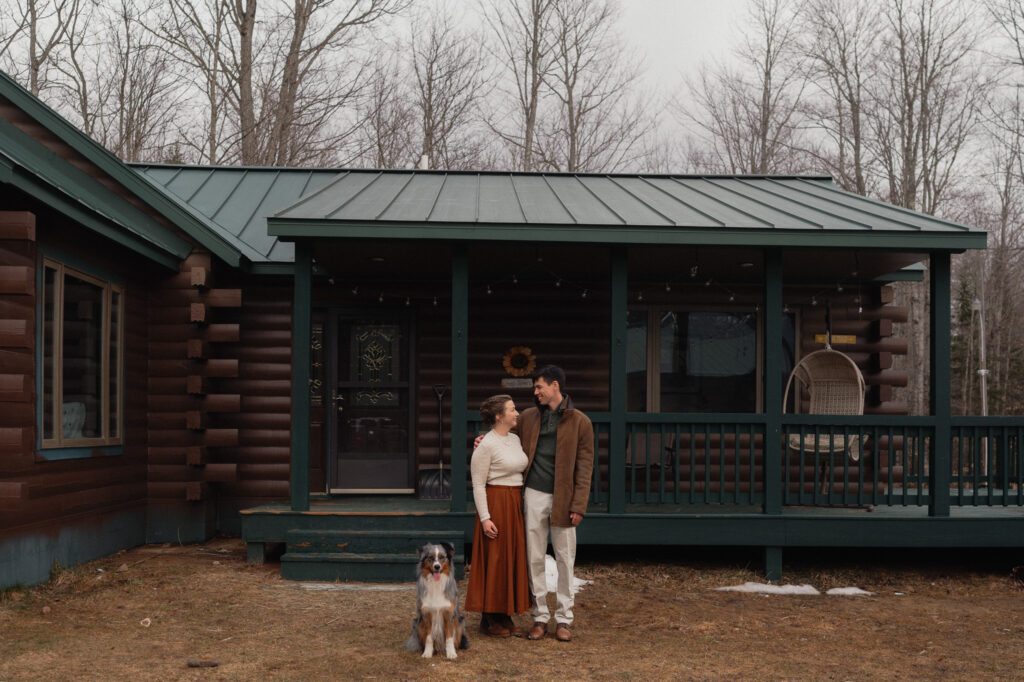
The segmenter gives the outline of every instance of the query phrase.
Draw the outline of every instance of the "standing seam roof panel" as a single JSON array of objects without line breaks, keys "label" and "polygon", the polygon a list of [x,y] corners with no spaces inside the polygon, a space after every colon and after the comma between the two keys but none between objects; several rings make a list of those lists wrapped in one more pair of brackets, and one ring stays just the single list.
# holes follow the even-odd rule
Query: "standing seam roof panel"
[{"label": "standing seam roof panel", "polygon": [[443,176],[432,174],[430,175],[413,175],[412,179],[403,189],[401,202],[393,202],[381,215],[379,219],[383,221],[400,221],[408,219],[408,216],[422,216],[423,221],[429,215],[443,184]]},{"label": "standing seam roof panel", "polygon": [[243,240],[262,252],[269,259],[278,243],[277,239],[268,235],[266,217],[297,200],[308,191],[314,191],[330,180],[336,177],[336,173],[321,172],[300,175],[293,173],[277,173],[268,191],[238,235]]},{"label": "standing seam roof panel", "polygon": [[582,183],[611,210],[615,212],[626,224],[633,224],[653,226],[674,226],[674,222],[641,201],[624,189],[609,177],[595,177],[585,176],[580,178]]},{"label": "standing seam roof panel", "polygon": [[524,223],[526,219],[509,176],[481,175],[480,179],[478,205],[478,219],[483,223]]},{"label": "standing seam roof panel", "polygon": [[410,180],[410,174],[380,174],[336,210],[326,215],[329,219],[340,220],[374,221],[394,202],[400,202],[400,195],[402,190]]},{"label": "standing seam roof panel", "polygon": [[844,215],[840,212],[820,208],[799,202],[794,201],[783,193],[779,193],[770,189],[759,186],[754,186],[742,179],[714,181],[720,186],[727,187],[735,190],[754,200],[760,201],[768,205],[777,206],[779,210],[801,219],[820,224],[825,230],[872,230],[871,224],[853,217]]},{"label": "standing seam roof panel", "polygon": [[819,223],[800,218],[751,198],[741,191],[728,189],[718,185],[712,180],[701,178],[679,181],[684,185],[704,194],[709,197],[742,212],[755,216],[760,220],[767,222],[772,228],[779,229],[806,230],[821,230],[823,226]]},{"label": "standing seam roof panel", "polygon": [[615,182],[626,191],[635,196],[677,226],[684,227],[719,227],[723,223],[696,210],[679,199],[666,193],[643,178],[615,178]]},{"label": "standing seam roof panel", "polygon": [[617,215],[601,202],[595,200],[593,195],[578,177],[556,176],[544,176],[551,191],[559,198],[561,204],[573,217],[576,222],[582,224],[607,224],[620,225],[624,223]]},{"label": "standing seam roof panel", "polygon": [[511,179],[525,216],[525,222],[532,224],[576,224],[574,217],[567,212],[541,176],[522,176],[514,175]]},{"label": "standing seam roof panel", "polygon": [[653,186],[665,192],[691,209],[710,217],[722,226],[735,227],[772,228],[772,224],[737,209],[725,202],[706,196],[685,183],[681,178],[651,178],[647,181]]},{"label": "standing seam roof panel", "polygon": [[478,218],[478,188],[477,178],[472,176],[460,176],[446,175],[443,185],[427,221],[432,222],[445,222],[468,223],[476,222]]}]

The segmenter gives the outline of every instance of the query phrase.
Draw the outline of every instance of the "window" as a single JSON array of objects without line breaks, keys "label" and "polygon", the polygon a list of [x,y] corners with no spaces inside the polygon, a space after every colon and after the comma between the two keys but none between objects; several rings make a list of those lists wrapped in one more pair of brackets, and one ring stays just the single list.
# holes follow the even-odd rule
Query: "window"
[{"label": "window", "polygon": [[[757,310],[687,310],[654,307],[630,311],[627,327],[627,410],[643,412],[739,413],[753,413],[761,410],[761,322]],[[783,324],[784,344],[784,379],[791,369],[794,355],[795,320],[792,314],[786,314]]]},{"label": "window", "polygon": [[43,263],[42,318],[42,370],[41,374],[42,448],[114,445],[121,443],[123,403],[123,293],[122,288],[46,258]]}]

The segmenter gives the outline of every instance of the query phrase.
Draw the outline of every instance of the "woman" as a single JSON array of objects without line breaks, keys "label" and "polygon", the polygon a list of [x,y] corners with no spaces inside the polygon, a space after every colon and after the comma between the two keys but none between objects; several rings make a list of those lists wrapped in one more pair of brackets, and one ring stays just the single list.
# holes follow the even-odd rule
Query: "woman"
[{"label": "woman", "polygon": [[471,466],[474,500],[477,510],[465,610],[481,612],[481,630],[488,635],[502,637],[522,634],[510,616],[526,612],[530,606],[522,508],[523,471],[527,468],[528,460],[517,435],[510,433],[519,416],[511,396],[495,395],[481,403],[480,411],[484,422],[490,429],[472,455]]}]

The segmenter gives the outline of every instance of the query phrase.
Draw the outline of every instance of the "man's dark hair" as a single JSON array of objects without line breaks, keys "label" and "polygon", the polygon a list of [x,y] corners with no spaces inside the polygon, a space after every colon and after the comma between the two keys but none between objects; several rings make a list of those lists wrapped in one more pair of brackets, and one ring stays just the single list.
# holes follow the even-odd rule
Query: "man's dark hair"
[{"label": "man's dark hair", "polygon": [[542,378],[549,384],[554,383],[556,380],[559,384],[559,389],[564,391],[565,387],[565,373],[563,369],[557,366],[551,365],[547,365],[536,371],[532,379],[535,383],[537,379]]}]

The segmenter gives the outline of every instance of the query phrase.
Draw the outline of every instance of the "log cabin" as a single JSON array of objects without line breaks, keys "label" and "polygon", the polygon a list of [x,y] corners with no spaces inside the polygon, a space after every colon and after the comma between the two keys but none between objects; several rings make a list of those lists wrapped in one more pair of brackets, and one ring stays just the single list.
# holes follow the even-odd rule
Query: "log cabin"
[{"label": "log cabin", "polygon": [[[950,409],[950,255],[986,246],[986,232],[844,192],[828,177],[522,173],[223,167],[123,163],[5,75],[0,80],[0,587],[45,581],[55,564],[70,565],[145,543],[200,542],[219,532],[243,537],[253,563],[279,552],[283,576],[296,579],[406,579],[411,548],[433,536],[466,546],[474,517],[467,472],[480,400],[507,392],[523,407],[532,401],[530,370],[555,363],[567,371],[566,391],[594,422],[596,449],[590,508],[579,530],[580,543],[756,547],[763,551],[766,576],[778,579],[786,547],[1019,547],[1024,545],[1024,418],[953,416]],[[792,371],[828,341],[862,379],[859,410],[831,414],[812,412],[810,390],[787,387]],[[908,326],[908,310],[893,303],[896,282],[928,281],[930,317]],[[899,393],[913,371],[928,377],[929,413],[910,414]],[[930,335],[930,355],[915,366],[900,366],[909,341],[903,328]]]}]

